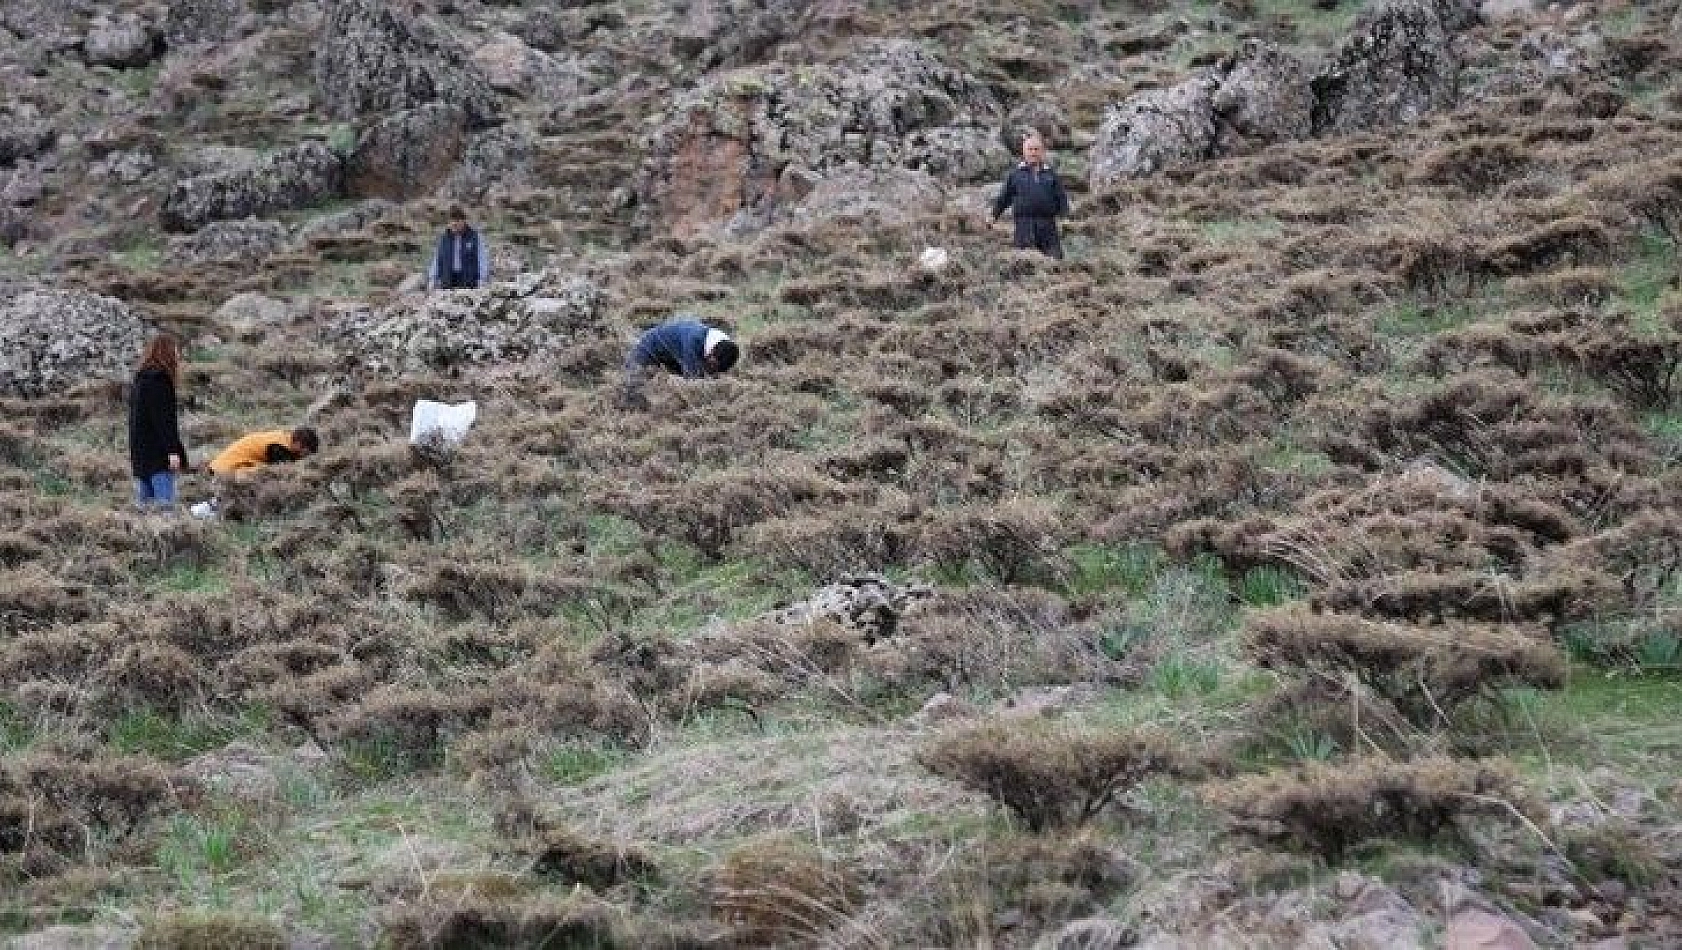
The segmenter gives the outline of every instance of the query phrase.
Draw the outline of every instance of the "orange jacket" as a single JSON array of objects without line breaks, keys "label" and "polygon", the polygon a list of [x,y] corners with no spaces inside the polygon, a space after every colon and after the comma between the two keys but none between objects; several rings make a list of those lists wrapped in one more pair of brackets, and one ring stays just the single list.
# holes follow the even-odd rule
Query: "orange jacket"
[{"label": "orange jacket", "polygon": [[209,468],[215,474],[226,475],[238,470],[259,467],[267,464],[269,447],[276,444],[290,450],[291,430],[281,429],[252,433],[237,440],[209,462]]}]

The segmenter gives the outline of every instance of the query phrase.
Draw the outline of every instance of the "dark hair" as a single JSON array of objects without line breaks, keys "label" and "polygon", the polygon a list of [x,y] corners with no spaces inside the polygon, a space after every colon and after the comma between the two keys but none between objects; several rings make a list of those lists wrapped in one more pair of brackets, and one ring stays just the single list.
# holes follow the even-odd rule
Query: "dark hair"
[{"label": "dark hair", "polygon": [[448,213],[448,217],[450,221],[466,221],[467,216],[464,210],[458,206],[452,206]]},{"label": "dark hair", "polygon": [[726,372],[732,369],[738,361],[740,354],[739,346],[733,340],[725,339],[717,343],[708,354],[716,362],[717,372]]},{"label": "dark hair", "polygon": [[309,427],[300,427],[292,430],[291,437],[292,441],[312,455],[319,450],[319,438],[315,430]]},{"label": "dark hair", "polygon": [[173,385],[180,386],[182,363],[179,341],[172,335],[166,333],[153,336],[145,346],[137,366],[137,371],[160,370],[168,375]]}]

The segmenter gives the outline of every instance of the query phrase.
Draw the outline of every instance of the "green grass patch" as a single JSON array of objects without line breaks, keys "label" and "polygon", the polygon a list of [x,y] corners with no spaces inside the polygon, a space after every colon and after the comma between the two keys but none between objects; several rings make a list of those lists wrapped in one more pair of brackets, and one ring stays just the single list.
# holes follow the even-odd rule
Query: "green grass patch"
[{"label": "green grass patch", "polygon": [[1198,230],[1207,241],[1216,244],[1249,244],[1279,236],[1282,232],[1281,222],[1276,218],[1266,216],[1253,218],[1244,217],[1215,219],[1198,223]]},{"label": "green grass patch", "polygon": [[183,563],[169,566],[167,570],[155,575],[151,585],[157,591],[172,593],[222,593],[228,589],[228,580],[217,567],[194,563]]},{"label": "green grass patch", "polygon": [[1379,315],[1375,325],[1376,331],[1383,336],[1406,338],[1428,337],[1464,326],[1475,321],[1479,315],[1473,307],[1462,303],[1442,305],[1422,302],[1406,302]]},{"label": "green grass patch", "polygon": [[1169,700],[1179,700],[1191,697],[1204,697],[1215,693],[1221,687],[1224,674],[1223,666],[1216,660],[1196,657],[1177,651],[1164,656],[1152,669],[1148,681],[1152,689]]},{"label": "green grass patch", "polygon": [[1678,758],[1682,756],[1682,676],[1646,674],[1632,671],[1581,669],[1564,690],[1556,692],[1534,692],[1519,699],[1512,743],[1515,756],[1536,771],[1545,773],[1557,766],[1568,766],[1584,770],[1608,766],[1636,780],[1655,784],[1674,783]]},{"label": "green grass patch", "polygon": [[625,758],[624,752],[600,747],[568,745],[551,750],[540,757],[537,768],[540,775],[552,783],[562,785],[579,785],[615,769]]},{"label": "green grass patch", "polygon": [[132,754],[144,754],[170,761],[179,761],[219,748],[236,739],[262,734],[272,722],[267,709],[254,706],[241,711],[238,716],[217,716],[209,714],[196,714],[180,717],[170,716],[151,709],[137,709],[124,712],[109,724],[106,739],[116,751]]},{"label": "green grass patch", "polygon": [[1073,546],[1064,552],[1070,567],[1067,578],[1062,585],[1062,593],[1073,598],[1119,593],[1132,597],[1141,597],[1150,591],[1167,565],[1166,555],[1158,546],[1142,544],[1104,544],[1090,543]]},{"label": "green grass patch", "polygon": [[1674,240],[1658,229],[1648,227],[1640,234],[1632,258],[1620,271],[1618,281],[1619,291],[1606,303],[1609,309],[1624,311],[1630,313],[1633,330],[1652,337],[1665,336],[1675,332],[1664,316],[1668,304],[1674,302],[1679,271],[1678,248]]},{"label": "green grass patch", "polygon": [[1294,570],[1270,565],[1261,565],[1249,569],[1236,584],[1235,595],[1240,602],[1249,607],[1272,607],[1307,596],[1307,582]]}]

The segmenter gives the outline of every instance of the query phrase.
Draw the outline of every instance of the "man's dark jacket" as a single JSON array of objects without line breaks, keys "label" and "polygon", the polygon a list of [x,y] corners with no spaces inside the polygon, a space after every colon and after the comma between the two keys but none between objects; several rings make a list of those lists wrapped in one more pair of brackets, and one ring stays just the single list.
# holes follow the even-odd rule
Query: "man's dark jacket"
[{"label": "man's dark jacket", "polygon": [[677,319],[657,326],[647,331],[640,339],[627,361],[628,368],[641,369],[658,366],[669,372],[681,374],[684,378],[701,378],[708,375],[705,359],[705,342],[711,328],[695,320]]},{"label": "man's dark jacket", "polygon": [[128,407],[128,435],[132,474],[137,478],[148,478],[153,475],[169,471],[168,455],[179,455],[183,469],[187,468],[187,456],[179,432],[175,388],[170,376],[161,369],[145,369],[137,373],[131,388]]},{"label": "man's dark jacket", "polygon": [[1014,208],[1014,218],[1051,219],[1069,213],[1069,200],[1061,182],[1054,170],[1045,165],[1031,166],[1022,161],[1009,175],[993,207],[993,218],[998,218],[1008,208]]},{"label": "man's dark jacket", "polygon": [[[471,289],[479,287],[483,283],[485,275],[482,271],[484,258],[480,235],[469,226],[458,235],[452,230],[446,229],[438,243],[435,255],[433,272],[437,287],[444,289]],[[453,268],[457,253],[455,243],[461,241],[460,256],[463,270],[458,271]]]}]

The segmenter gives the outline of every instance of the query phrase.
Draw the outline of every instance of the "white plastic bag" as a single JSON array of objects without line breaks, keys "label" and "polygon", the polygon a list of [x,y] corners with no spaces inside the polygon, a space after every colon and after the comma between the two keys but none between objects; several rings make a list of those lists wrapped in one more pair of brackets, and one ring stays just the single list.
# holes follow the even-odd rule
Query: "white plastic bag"
[{"label": "white plastic bag", "polygon": [[477,404],[474,400],[460,404],[448,404],[427,400],[418,400],[413,408],[410,439],[411,444],[415,445],[453,449],[462,442],[477,416]]}]

